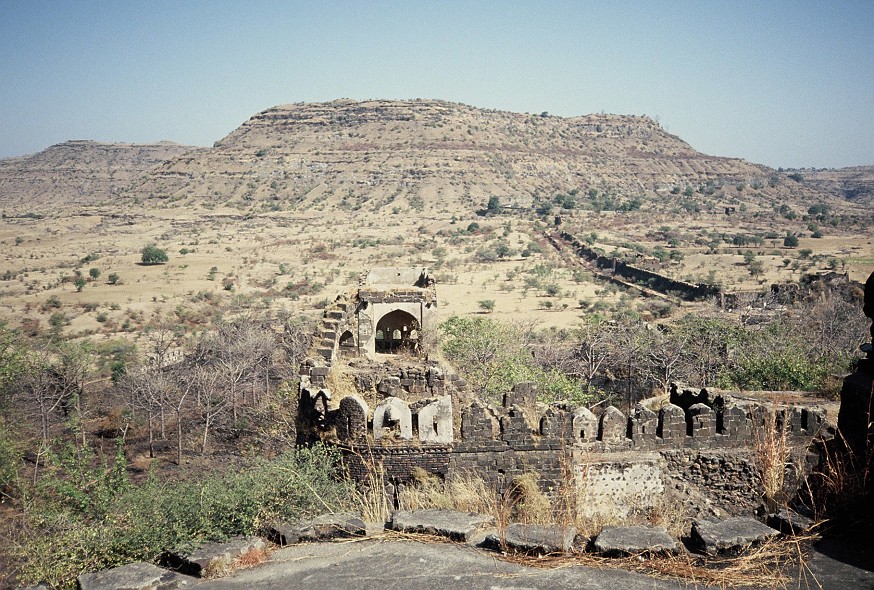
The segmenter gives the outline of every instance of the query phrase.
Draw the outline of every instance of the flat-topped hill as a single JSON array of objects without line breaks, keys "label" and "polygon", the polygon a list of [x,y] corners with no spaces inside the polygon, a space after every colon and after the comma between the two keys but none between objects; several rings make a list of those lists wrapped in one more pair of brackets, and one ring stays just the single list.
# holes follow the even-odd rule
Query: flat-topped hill
[{"label": "flat-topped hill", "polygon": [[73,140],[52,146],[38,153],[19,157],[0,159],[0,206],[17,208],[31,206],[93,204],[111,199],[128,187],[134,179],[173,157],[189,151],[191,147],[168,142],[145,144],[103,143],[84,140]]},{"label": "flat-topped hill", "polygon": [[489,196],[499,196],[503,204],[528,206],[535,194],[550,196],[557,191],[587,191],[592,189],[622,197],[666,195],[688,186],[752,184],[770,201],[813,196],[799,183],[775,183],[775,170],[738,159],[709,156],[698,152],[648,117],[602,114],[567,118],[491,110],[437,100],[367,101],[338,100],[334,102],[277,106],[258,113],[209,149],[186,154],[165,164],[130,193],[195,203],[269,203],[272,208],[308,208],[324,202],[355,210],[409,204],[418,209],[438,209],[459,205],[466,211],[482,205]]}]

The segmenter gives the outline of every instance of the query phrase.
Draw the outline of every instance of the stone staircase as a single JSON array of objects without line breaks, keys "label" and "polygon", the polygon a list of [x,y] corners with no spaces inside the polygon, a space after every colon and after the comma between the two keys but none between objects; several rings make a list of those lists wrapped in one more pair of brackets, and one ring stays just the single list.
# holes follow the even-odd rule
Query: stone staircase
[{"label": "stone staircase", "polygon": [[331,367],[337,349],[340,332],[340,326],[347,317],[350,306],[349,294],[342,294],[324,310],[323,316],[315,330],[312,344],[310,350],[309,357],[317,361],[322,358],[325,366]]}]

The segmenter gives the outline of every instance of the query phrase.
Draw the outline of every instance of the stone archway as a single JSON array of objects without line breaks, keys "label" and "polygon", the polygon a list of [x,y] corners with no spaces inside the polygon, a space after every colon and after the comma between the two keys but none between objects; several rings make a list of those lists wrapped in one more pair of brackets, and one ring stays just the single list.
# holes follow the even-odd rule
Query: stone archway
[{"label": "stone archway", "polygon": [[357,345],[353,334],[350,330],[346,330],[341,335],[339,339],[339,352],[344,356],[349,357],[357,355]]},{"label": "stone archway", "polygon": [[402,310],[395,310],[384,315],[377,323],[375,345],[375,351],[379,353],[396,353],[403,349],[414,350],[418,349],[420,329],[419,321],[411,314]]}]

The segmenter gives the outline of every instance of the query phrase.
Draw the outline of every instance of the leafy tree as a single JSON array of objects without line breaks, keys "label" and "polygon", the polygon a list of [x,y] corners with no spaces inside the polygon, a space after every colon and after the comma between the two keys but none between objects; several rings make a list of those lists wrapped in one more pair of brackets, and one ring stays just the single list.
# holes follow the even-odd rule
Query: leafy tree
[{"label": "leafy tree", "polygon": [[484,316],[465,318],[454,316],[439,325],[443,337],[442,348],[448,359],[461,369],[474,390],[481,391],[486,399],[497,401],[516,384],[525,381],[533,381],[538,384],[541,395],[549,400],[566,399],[578,401],[582,400],[582,392],[578,382],[556,368],[545,368],[537,364],[531,355],[532,331],[523,326],[503,323]]},{"label": "leafy tree", "polygon": [[77,290],[77,292],[82,292],[86,284],[86,281],[84,277],[80,276],[75,279],[74,284]]},{"label": "leafy tree", "polygon": [[496,196],[492,196],[488,199],[487,206],[487,211],[490,213],[498,213],[501,209],[499,198]]},{"label": "leafy tree", "polygon": [[141,254],[141,259],[143,264],[150,265],[164,263],[168,261],[168,257],[166,251],[157,247],[158,246],[151,244],[153,245],[148,245],[143,248]]},{"label": "leafy tree", "polygon": [[93,281],[100,277],[101,273],[100,269],[95,267],[96,268],[91,268],[89,271],[89,275]]},{"label": "leafy tree", "polygon": [[119,275],[118,274],[113,272],[108,275],[108,283],[112,285],[115,285],[119,283],[120,279]]},{"label": "leafy tree", "polygon": [[784,247],[793,248],[798,247],[799,241],[797,235],[792,233],[788,233],[784,238],[783,243]]}]

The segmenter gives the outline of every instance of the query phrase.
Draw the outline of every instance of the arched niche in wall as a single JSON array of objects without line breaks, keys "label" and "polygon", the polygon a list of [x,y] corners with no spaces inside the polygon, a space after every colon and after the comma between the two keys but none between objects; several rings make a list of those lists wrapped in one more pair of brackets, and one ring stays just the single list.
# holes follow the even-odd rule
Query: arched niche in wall
[{"label": "arched niche in wall", "polygon": [[411,314],[402,310],[395,310],[382,316],[377,323],[375,350],[379,353],[395,353],[402,349],[418,350],[420,328],[418,320]]},{"label": "arched niche in wall", "polygon": [[339,350],[342,355],[347,356],[355,356],[357,348],[353,333],[349,330],[345,330],[341,335],[339,339]]}]

